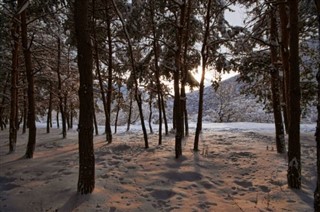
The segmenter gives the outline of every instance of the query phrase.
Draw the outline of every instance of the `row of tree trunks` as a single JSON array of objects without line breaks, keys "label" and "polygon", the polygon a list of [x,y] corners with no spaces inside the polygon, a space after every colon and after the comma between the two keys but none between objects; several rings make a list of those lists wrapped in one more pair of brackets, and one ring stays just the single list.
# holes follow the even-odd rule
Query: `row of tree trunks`
[{"label": "row of tree trunks", "polygon": [[[286,152],[285,139],[283,124],[282,115],[281,105],[280,92],[280,82],[279,69],[278,60],[277,39],[278,38],[277,23],[276,16],[274,16],[271,12],[270,14],[270,44],[271,44],[270,48],[271,60],[272,66],[270,70],[271,81],[272,101],[273,110],[275,126],[276,142],[276,146],[277,152],[282,154]],[[276,9],[274,6],[273,8],[273,13]]]}]

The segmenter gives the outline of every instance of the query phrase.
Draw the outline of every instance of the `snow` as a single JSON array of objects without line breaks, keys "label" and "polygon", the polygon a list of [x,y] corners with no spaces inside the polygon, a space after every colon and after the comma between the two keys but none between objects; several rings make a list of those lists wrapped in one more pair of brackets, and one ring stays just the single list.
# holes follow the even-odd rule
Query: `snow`
[{"label": "snow", "polygon": [[[96,182],[94,192],[90,195],[79,195],[76,191],[78,172],[78,137],[76,129],[68,131],[67,138],[62,140],[61,129],[52,128],[50,134],[45,133],[45,125],[37,122],[37,142],[34,159],[22,159],[27,144],[27,135],[19,132],[16,153],[8,155],[8,130],[0,131],[0,211],[135,211],[313,211],[313,193],[316,182],[316,151],[314,138],[315,124],[301,124],[302,164],[302,190],[292,190],[288,188],[286,183],[287,165],[287,156],[276,154],[274,139],[274,124],[242,122],[243,123],[204,123],[198,153],[192,152],[195,127],[196,123],[190,123],[190,129],[191,135],[184,140],[182,158],[174,160],[174,135],[163,136],[163,145],[158,146],[157,134],[149,135],[150,148],[146,150],[144,146],[143,136],[139,125],[132,125],[130,132],[125,132],[126,126],[118,126],[118,134],[113,136],[113,143],[108,145],[105,141],[103,134],[94,138],[96,165]],[[105,128],[100,125],[100,133]],[[153,126],[153,130],[157,130],[157,126]]]}]

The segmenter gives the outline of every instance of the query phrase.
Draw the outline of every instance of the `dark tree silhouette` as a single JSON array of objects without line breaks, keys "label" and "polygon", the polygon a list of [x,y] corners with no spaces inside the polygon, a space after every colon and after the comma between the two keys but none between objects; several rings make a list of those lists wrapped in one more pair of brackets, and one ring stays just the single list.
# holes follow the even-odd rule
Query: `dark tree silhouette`
[{"label": "dark tree silhouette", "polygon": [[88,10],[89,4],[89,0],[77,0],[74,4],[75,9],[74,14],[75,29],[76,35],[78,54],[77,58],[78,60],[78,66],[80,77],[79,97],[80,103],[80,110],[78,130],[79,132],[79,168],[78,191],[79,193],[84,194],[92,193],[95,185],[95,170],[94,166],[95,162],[93,144],[93,114],[94,110],[93,93],[93,75],[92,73],[93,63],[91,41],[88,24],[89,16]]},{"label": "dark tree silhouette", "polygon": [[18,8],[22,9],[20,16],[21,16],[21,34],[23,53],[24,54],[26,74],[28,87],[27,89],[28,101],[28,123],[29,131],[27,149],[25,154],[25,158],[33,158],[33,154],[35,149],[36,139],[36,135],[35,112],[35,108],[34,85],[34,76],[32,64],[31,53],[31,49],[30,51],[31,46],[28,42],[27,27],[27,14],[26,12],[27,8],[23,6],[29,2],[27,0],[27,2],[23,0],[19,0],[18,3]]},{"label": "dark tree silhouette", "polygon": [[288,171],[287,176],[288,182],[288,186],[292,188],[300,189],[301,185],[301,158],[300,135],[300,97],[301,99],[300,90],[300,82],[299,59],[299,39],[298,16],[298,0],[292,0],[288,2],[289,6],[290,39],[289,45],[290,49],[290,55],[289,60],[290,64],[289,87],[288,86],[289,104],[289,127],[288,150]]}]

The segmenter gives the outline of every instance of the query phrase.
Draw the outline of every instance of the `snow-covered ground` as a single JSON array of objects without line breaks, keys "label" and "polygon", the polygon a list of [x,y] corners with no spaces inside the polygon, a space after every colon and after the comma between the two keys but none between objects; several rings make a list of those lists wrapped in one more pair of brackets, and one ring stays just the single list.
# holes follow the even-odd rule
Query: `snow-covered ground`
[{"label": "snow-covered ground", "polygon": [[[277,154],[275,150],[273,124],[251,123],[204,123],[200,146],[200,151],[196,153],[192,151],[195,123],[190,123],[190,129],[191,135],[184,140],[183,151],[183,157],[178,160],[174,159],[174,135],[163,136],[163,145],[158,146],[157,134],[149,135],[150,148],[146,150],[144,146],[143,136],[139,125],[132,125],[130,132],[125,132],[126,127],[118,127],[118,134],[114,135],[113,143],[108,146],[104,140],[104,134],[94,137],[96,165],[96,186],[93,194],[81,196],[76,191],[78,172],[78,154],[77,133],[76,129],[68,131],[67,139],[62,139],[61,130],[54,128],[50,134],[45,133],[44,124],[38,124],[37,144],[33,160],[21,159],[25,151],[27,139],[27,135],[19,133],[16,152],[8,156],[8,131],[0,131],[0,211],[148,211],[306,211],[313,211],[313,193],[316,181],[316,153],[314,137],[315,124],[307,124],[301,125],[302,163],[302,190],[292,190],[287,187],[286,180],[287,163],[286,156]],[[152,128],[157,131],[157,125]],[[99,133],[103,132],[102,126]]]}]

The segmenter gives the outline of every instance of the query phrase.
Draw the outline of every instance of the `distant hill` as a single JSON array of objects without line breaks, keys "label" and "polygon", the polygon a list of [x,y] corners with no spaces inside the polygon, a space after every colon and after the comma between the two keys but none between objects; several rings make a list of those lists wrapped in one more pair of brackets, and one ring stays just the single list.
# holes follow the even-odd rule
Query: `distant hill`
[{"label": "distant hill", "polygon": [[[212,86],[205,87],[204,94],[203,121],[214,122],[273,122],[273,113],[268,113],[263,109],[264,105],[261,103],[257,103],[257,100],[254,96],[241,94],[241,88],[244,84],[236,81],[238,76],[233,77],[221,82],[219,87],[216,92]],[[199,92],[198,90],[192,92],[187,94],[187,108],[189,115],[189,119],[194,122],[197,120]],[[301,120],[305,123],[312,122],[316,122],[316,117],[315,108],[311,108],[310,112],[306,114],[306,116]]]}]

